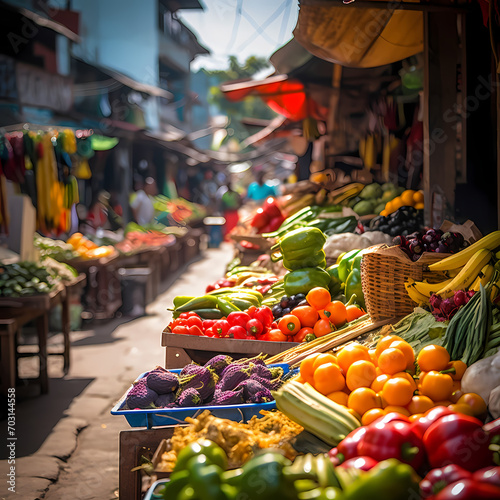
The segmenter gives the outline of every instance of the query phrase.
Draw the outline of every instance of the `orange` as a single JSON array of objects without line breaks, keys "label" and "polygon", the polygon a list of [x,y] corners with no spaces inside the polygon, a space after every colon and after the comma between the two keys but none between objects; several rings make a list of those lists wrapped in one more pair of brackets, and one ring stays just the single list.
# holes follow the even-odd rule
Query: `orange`
[{"label": "orange", "polygon": [[344,406],[347,406],[348,402],[348,396],[345,392],[341,391],[335,391],[326,395],[329,399],[335,402]]},{"label": "orange", "polygon": [[449,398],[452,403],[457,403],[458,401],[464,393],[459,389],[458,390],[454,390]]},{"label": "orange", "polygon": [[425,204],[422,202],[420,203],[415,203],[414,208],[417,210],[423,210],[425,208]]},{"label": "orange", "polygon": [[417,385],[415,381],[411,375],[407,372],[398,372],[391,377],[400,377],[405,378],[410,382],[412,386],[414,391],[418,390],[417,389]]},{"label": "orange", "polygon": [[375,356],[378,360],[380,353],[390,346],[391,343],[398,340],[404,340],[400,337],[395,335],[387,335],[378,341],[375,351]]},{"label": "orange", "polygon": [[453,381],[450,375],[441,373],[437,371],[429,371],[421,383],[419,391],[423,395],[430,397],[435,402],[445,400],[451,396],[453,387]]},{"label": "orange", "polygon": [[352,343],[342,348],[337,354],[337,358],[339,365],[346,374],[351,364],[357,361],[363,360],[370,361],[370,357],[366,348],[360,344],[356,343]]},{"label": "orange", "polygon": [[313,383],[314,377],[313,379],[314,370],[313,366],[316,359],[321,353],[315,353],[308,356],[301,362],[299,372],[300,370],[300,375],[304,381],[308,382],[311,384]]},{"label": "orange", "polygon": [[366,314],[364,311],[357,306],[353,304],[352,304],[346,307],[346,316],[347,322],[350,322]]},{"label": "orange", "polygon": [[403,206],[413,206],[414,202],[414,197],[415,191],[413,190],[409,189],[404,191],[403,192],[400,196],[401,199],[403,203]]},{"label": "orange", "polygon": [[370,387],[372,389],[377,393],[381,392],[385,383],[391,378],[390,375],[386,374],[381,374],[376,377],[372,383]]},{"label": "orange", "polygon": [[320,353],[316,358],[313,363],[313,373],[320,365],[328,363],[333,363],[338,365],[337,359],[334,354],[328,353]]},{"label": "orange", "polygon": [[340,301],[332,301],[325,306],[322,312],[323,314],[337,328],[345,324],[347,320],[347,315],[346,308],[345,304]]},{"label": "orange", "polygon": [[421,203],[423,204],[424,202],[424,194],[422,190],[418,190],[420,191],[415,191],[413,195],[413,200],[414,204]]},{"label": "orange", "polygon": [[313,385],[318,391],[324,395],[337,391],[341,391],[345,385],[345,380],[339,367],[339,366],[333,363],[321,364],[314,372],[313,379]]},{"label": "orange", "polygon": [[378,358],[378,366],[382,371],[383,373],[392,374],[405,370],[407,363],[406,357],[401,350],[393,348],[388,348],[383,351]]},{"label": "orange", "polygon": [[444,347],[436,345],[428,345],[423,348],[419,353],[417,357],[417,362],[420,367],[421,371],[429,371],[433,370],[440,371],[446,369],[450,361],[450,357],[448,352]]},{"label": "orange", "polygon": [[380,408],[372,408],[364,413],[362,416],[361,421],[362,425],[365,426],[370,424],[379,418],[384,416],[386,414],[385,410],[384,410]]},{"label": "orange", "polygon": [[360,387],[370,387],[376,376],[376,371],[375,367],[371,361],[359,360],[350,365],[346,373],[346,384],[351,391],[352,391]]},{"label": "orange", "polygon": [[291,313],[298,318],[303,328],[304,327],[314,327],[318,319],[318,313],[316,309],[310,306],[300,306],[293,309]]},{"label": "orange", "polygon": [[400,350],[404,355],[406,359],[406,369],[411,369],[414,367],[415,357],[413,349],[410,344],[403,340],[403,341],[398,340],[393,342],[388,346],[391,348],[395,348]]},{"label": "orange", "polygon": [[450,373],[450,375],[454,381],[460,381],[462,378],[464,373],[467,368],[467,364],[460,360],[455,360],[450,362],[446,368],[446,370],[455,368],[455,373]]},{"label": "orange", "polygon": [[416,413],[409,416],[410,423],[411,422],[412,422],[419,419],[420,418],[425,414],[422,413]]},{"label": "orange", "polygon": [[326,289],[322,287],[315,287],[309,291],[306,297],[307,302],[313,307],[317,309],[323,309],[331,301],[331,297],[330,292]]},{"label": "orange", "polygon": [[424,413],[428,410],[434,407],[434,403],[431,399],[426,396],[416,395],[418,396],[413,396],[410,402],[407,406],[408,411],[412,414]]},{"label": "orange", "polygon": [[412,400],[413,394],[413,388],[411,384],[406,378],[397,377],[396,378],[392,378],[385,383],[381,393],[384,402],[391,406],[406,406]]},{"label": "orange", "polygon": [[369,353],[370,358],[373,364],[376,366],[378,365],[376,354],[376,349],[369,349],[368,353]]},{"label": "orange", "polygon": [[407,416],[409,418],[410,414],[406,407],[391,405],[389,406],[384,407],[386,414],[393,412],[394,412]]},{"label": "orange", "polygon": [[372,389],[364,387],[353,390],[348,398],[348,407],[352,409],[361,415],[373,408],[381,408],[382,406],[380,398]]},{"label": "orange", "polygon": [[487,407],[486,403],[480,395],[475,393],[465,393],[458,399],[457,404],[465,404],[471,407],[473,416],[480,416],[486,413]]}]

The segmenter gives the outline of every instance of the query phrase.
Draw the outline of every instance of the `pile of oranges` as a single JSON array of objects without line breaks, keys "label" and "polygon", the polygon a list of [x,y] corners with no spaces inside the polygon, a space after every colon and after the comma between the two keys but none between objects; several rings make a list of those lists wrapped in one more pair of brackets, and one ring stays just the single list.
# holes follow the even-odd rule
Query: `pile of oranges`
[{"label": "pile of oranges", "polygon": [[77,232],[70,236],[70,237],[67,241],[68,245],[69,243],[79,255],[83,259],[98,259],[98,258],[110,256],[116,253],[116,250],[111,246],[99,246],[95,243],[90,240],[80,233]]},{"label": "pile of oranges", "polygon": [[400,208],[404,206],[411,206],[418,210],[424,209],[424,196],[423,191],[405,190],[402,194],[387,202],[385,208],[380,214],[381,215],[386,216],[394,212]]},{"label": "pile of oranges", "polygon": [[[321,287],[315,287],[309,291],[306,297],[308,305],[304,305],[296,307],[288,314],[282,317],[278,322],[278,327],[285,335],[289,336],[293,335],[293,341],[300,342],[314,338],[321,337],[366,314],[362,309],[355,305],[346,305],[342,302],[338,300],[332,301],[330,292],[326,289]],[[306,339],[309,334],[310,337]]]},{"label": "pile of oranges", "polygon": [[[460,381],[467,367],[462,361],[450,361],[450,357],[445,348],[437,345],[429,345],[423,348],[416,358],[412,346],[396,335],[389,335],[382,338],[373,350],[357,342],[350,343],[336,353],[318,353],[310,355],[301,362],[298,381],[307,382],[334,402],[345,406],[365,425],[390,412],[396,412],[408,416],[412,420],[418,418],[429,409],[436,406],[447,406],[458,412],[479,417],[486,413],[486,405],[481,396],[473,393],[462,393]],[[418,369],[418,376],[414,375]]]}]

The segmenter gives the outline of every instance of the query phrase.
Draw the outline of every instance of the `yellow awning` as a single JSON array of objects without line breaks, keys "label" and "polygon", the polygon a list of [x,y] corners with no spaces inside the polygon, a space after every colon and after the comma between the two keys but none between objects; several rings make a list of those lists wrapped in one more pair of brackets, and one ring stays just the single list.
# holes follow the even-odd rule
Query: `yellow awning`
[{"label": "yellow awning", "polygon": [[423,51],[423,12],[398,9],[398,2],[392,2],[373,0],[374,3],[380,3],[381,8],[361,8],[332,1],[332,5],[319,4],[313,0],[301,0],[298,22],[294,32],[295,39],[311,53],[322,59],[349,67],[368,68],[392,63],[406,58]]}]

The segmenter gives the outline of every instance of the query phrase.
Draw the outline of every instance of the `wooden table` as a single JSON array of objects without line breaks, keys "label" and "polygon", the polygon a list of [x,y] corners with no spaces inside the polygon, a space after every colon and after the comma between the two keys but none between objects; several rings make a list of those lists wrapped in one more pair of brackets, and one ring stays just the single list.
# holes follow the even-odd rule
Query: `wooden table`
[{"label": "wooden table", "polygon": [[118,251],[112,255],[98,259],[93,259],[87,260],[79,259],[66,262],[80,273],[84,273],[87,279],[84,297],[84,304],[85,310],[82,316],[91,319],[108,319],[113,318],[116,312],[122,304],[120,282],[117,273],[120,264]]},{"label": "wooden table", "polygon": [[64,359],[64,373],[69,372],[70,362],[70,298],[85,282],[85,275],[80,275],[72,281],[58,284],[50,293],[24,297],[0,297],[0,338],[1,380],[0,391],[5,394],[9,387],[15,387],[17,376],[17,361],[19,357],[31,356],[34,354],[17,352],[17,342],[16,335],[23,326],[32,321],[36,322],[38,341],[39,373],[39,381],[42,393],[48,393],[47,350],[47,342],[49,331],[49,313],[55,307],[61,304],[62,312],[62,328],[64,347],[62,352],[50,353],[52,355],[62,355]]},{"label": "wooden table", "polygon": [[148,429],[138,428],[120,432],[119,443],[119,496],[120,500],[139,500],[141,497],[141,471],[132,471],[132,469],[140,465],[141,455],[151,459],[156,449],[162,440],[171,437],[176,426],[175,425]]}]

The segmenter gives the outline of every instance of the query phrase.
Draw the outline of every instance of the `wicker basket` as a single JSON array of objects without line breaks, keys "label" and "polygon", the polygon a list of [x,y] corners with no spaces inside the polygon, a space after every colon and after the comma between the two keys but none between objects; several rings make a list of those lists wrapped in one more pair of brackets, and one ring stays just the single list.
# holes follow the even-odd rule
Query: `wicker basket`
[{"label": "wicker basket", "polygon": [[428,269],[428,265],[443,259],[451,254],[427,252],[423,254],[418,261],[412,262],[404,252],[397,246],[380,245],[372,248],[369,252],[364,254],[361,263],[362,287],[367,311],[374,321],[383,319],[400,317],[411,313],[416,305],[407,293],[404,284],[410,277],[416,281],[426,280],[432,283],[443,281],[447,277],[441,272],[433,272]]}]

